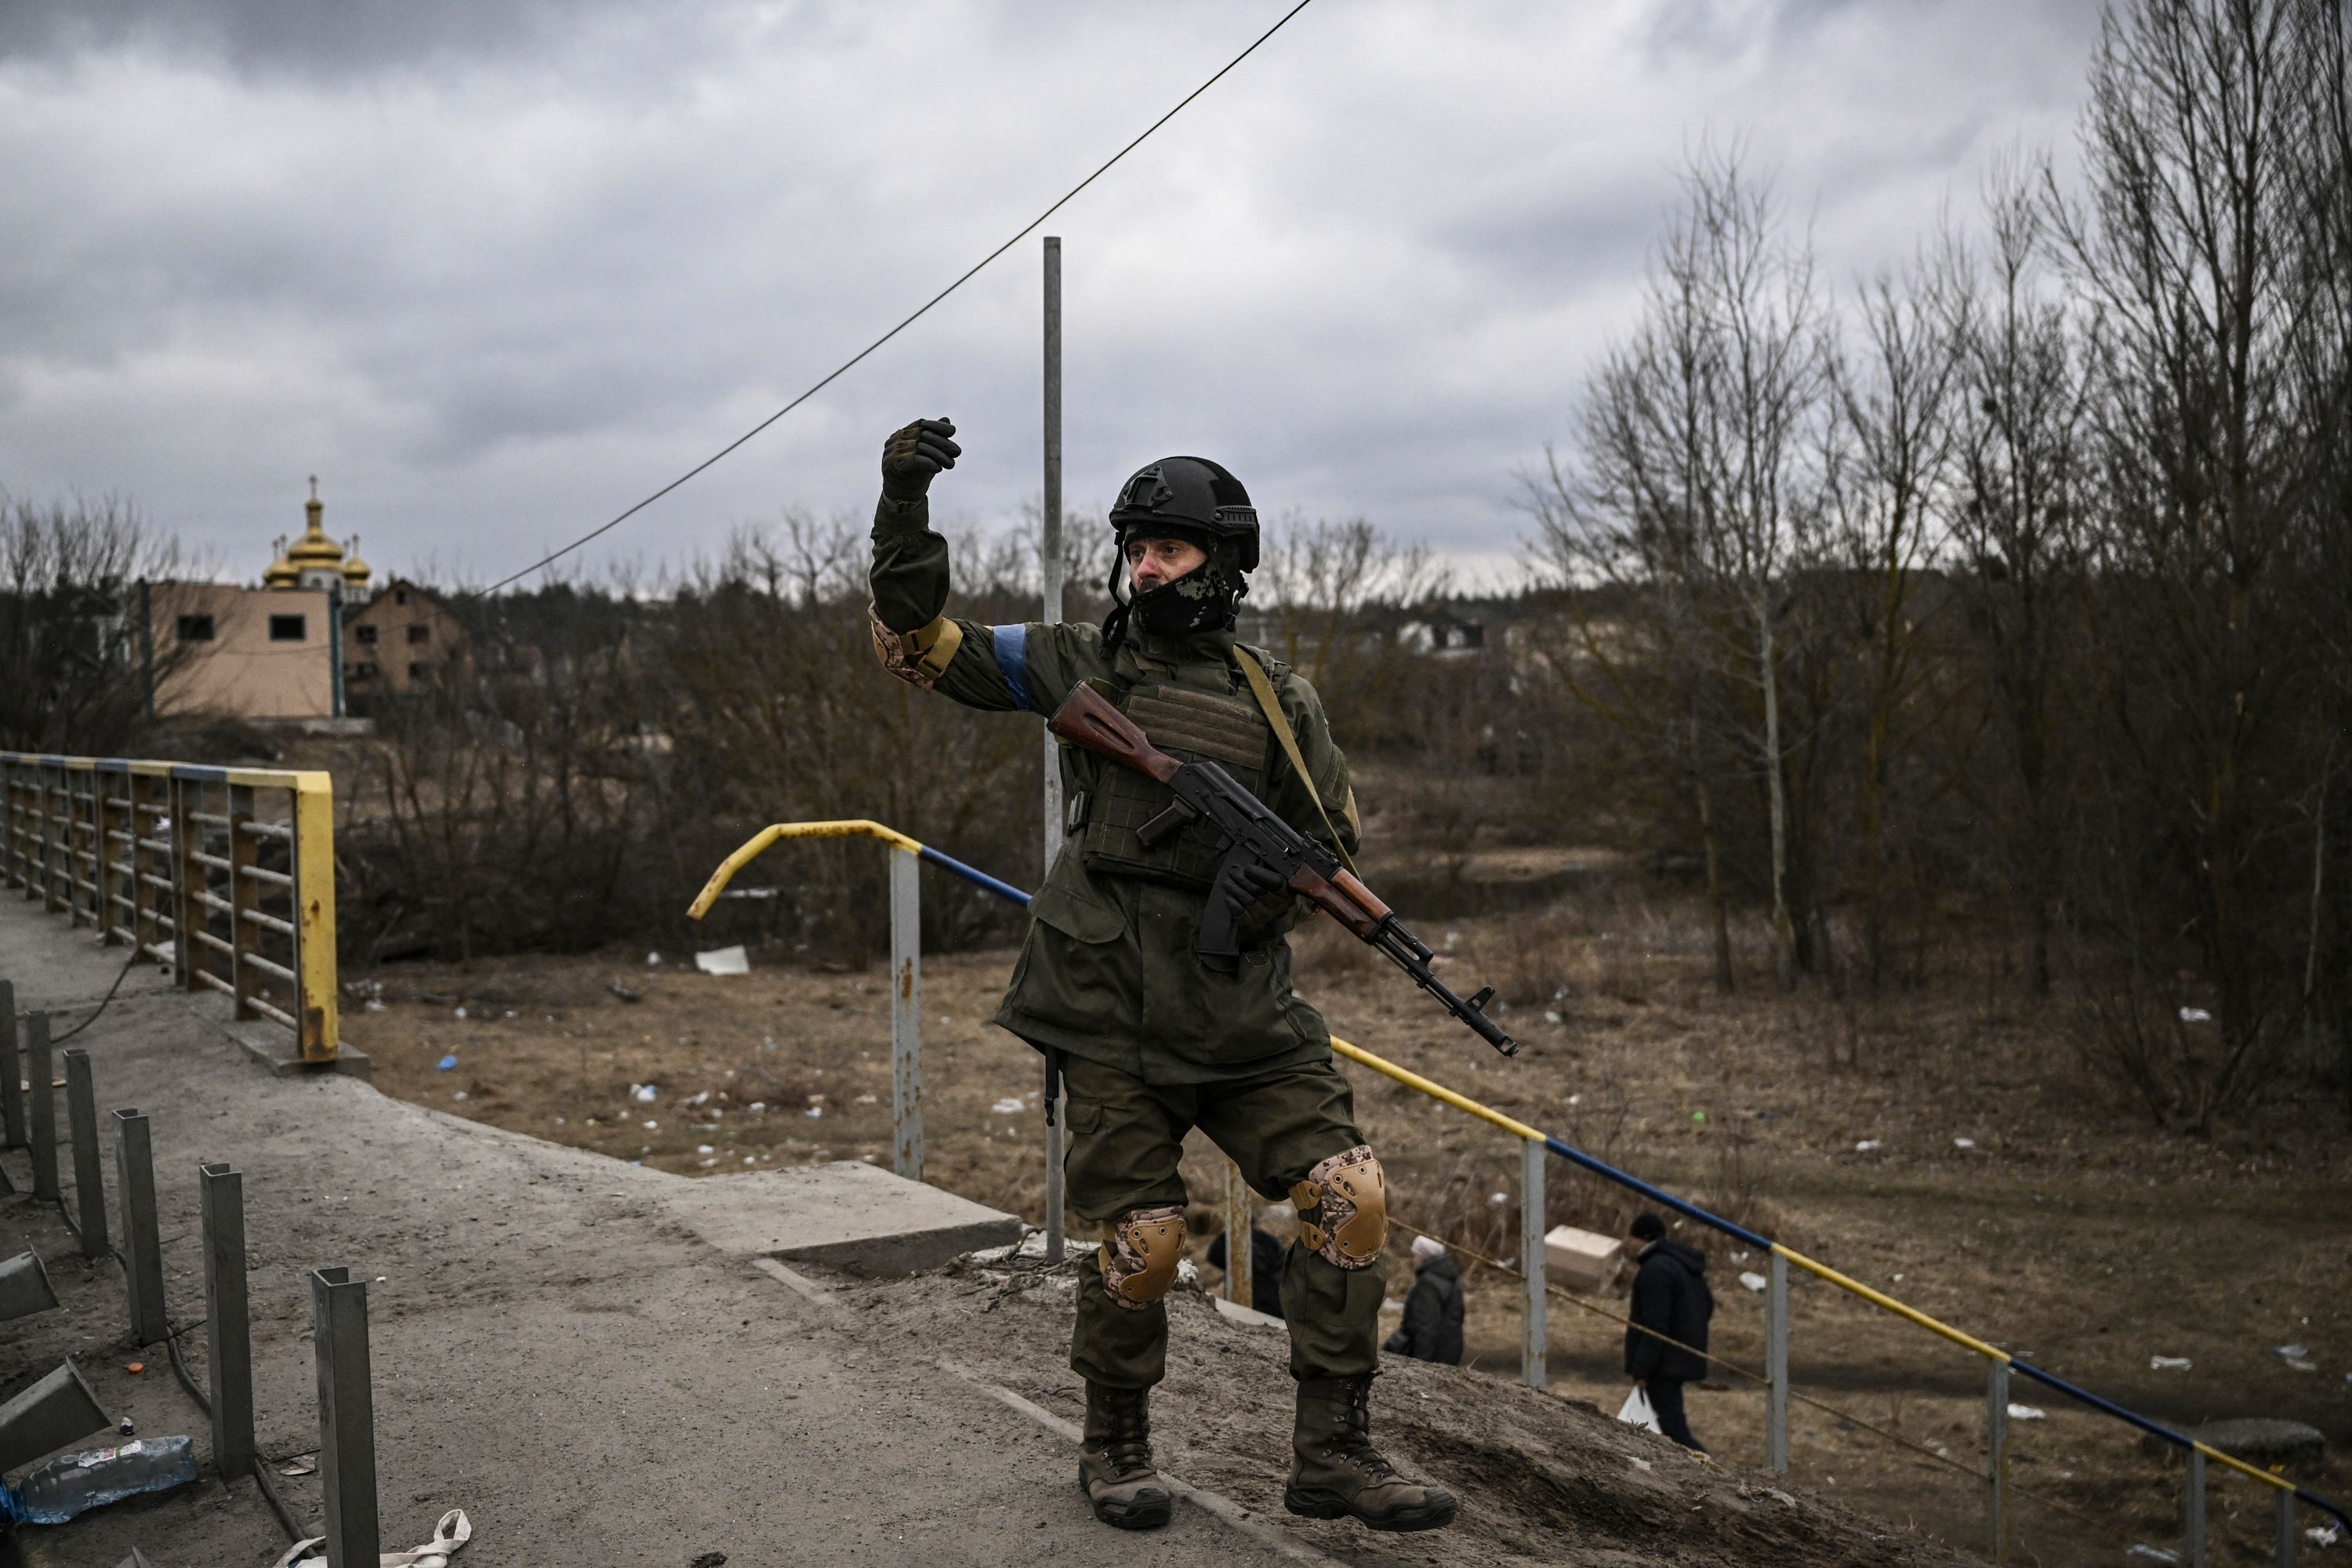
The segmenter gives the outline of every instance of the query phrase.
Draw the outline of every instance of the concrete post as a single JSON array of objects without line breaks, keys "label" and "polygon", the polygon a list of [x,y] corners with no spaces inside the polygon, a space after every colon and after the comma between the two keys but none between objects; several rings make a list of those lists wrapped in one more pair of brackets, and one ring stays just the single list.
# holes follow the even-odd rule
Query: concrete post
[{"label": "concrete post", "polygon": [[58,1367],[0,1405],[0,1470],[12,1469],[93,1433],[105,1430],[113,1425],[69,1358]]},{"label": "concrete post", "polygon": [[369,1337],[365,1282],[351,1279],[345,1268],[314,1269],[311,1277],[320,1438],[320,1477],[322,1487],[328,1568],[376,1568],[380,1553]]},{"label": "concrete post", "polygon": [[246,1242],[240,1173],[223,1162],[199,1165],[207,1332],[207,1375],[215,1460],[225,1479],[240,1477],[253,1468],[256,1454]]},{"label": "concrete post", "polygon": [[1528,1386],[1541,1389],[1548,1385],[1547,1354],[1548,1345],[1545,1237],[1547,1209],[1545,1177],[1548,1152],[1542,1141],[1528,1138],[1523,1142],[1523,1180],[1519,1257],[1525,1285],[1525,1307],[1523,1320],[1522,1377]]},{"label": "concrete post", "polygon": [[1229,1159],[1224,1162],[1224,1186],[1223,1202],[1226,1249],[1224,1292],[1226,1299],[1243,1307],[1254,1307],[1253,1259],[1251,1239],[1254,1213],[1253,1196],[1237,1163]]},{"label": "concrete post", "polygon": [[53,1203],[60,1201],[49,1019],[46,1013],[26,1014],[23,1019],[22,1040],[29,1114],[34,1199]]},{"label": "concrete post", "polygon": [[134,1343],[142,1346],[162,1342],[168,1334],[152,1163],[151,1131],[148,1119],[132,1108],[113,1111],[118,1186],[124,1224],[123,1262],[130,1326]]},{"label": "concrete post", "polygon": [[899,1176],[921,1180],[923,1158],[920,1061],[921,1057],[919,858],[913,852],[894,848],[889,852],[892,984],[892,1081],[894,1131],[893,1169]]},{"label": "concrete post", "polygon": [[100,1152],[90,1062],[86,1049],[72,1047],[61,1053],[68,1087],[68,1130],[77,1184],[77,1222],[81,1253],[86,1258],[98,1259],[109,1256],[110,1248],[103,1184],[103,1163]]},{"label": "concrete post", "polygon": [[27,1142],[24,1096],[21,1087],[21,1071],[14,985],[12,981],[0,980],[0,1147],[14,1149],[25,1147]]},{"label": "concrete post", "polygon": [[45,1268],[36,1254],[27,1251],[0,1262],[0,1322],[55,1309],[59,1304]]},{"label": "concrete post", "polygon": [[2010,1399],[2010,1365],[2003,1361],[1991,1362],[1988,1377],[1987,1416],[1987,1521],[1990,1556],[1996,1564],[2004,1565],[2008,1563],[2007,1493],[2008,1479],[2007,1411]]},{"label": "concrete post", "polygon": [[1787,1475],[1790,1462],[1788,1421],[1790,1325],[1788,1268],[1786,1258],[1776,1252],[1769,1258],[1766,1339],[1767,1403],[1766,1422],[1767,1467],[1773,1474]]},{"label": "concrete post", "polygon": [[2208,1568],[2206,1514],[2207,1496],[2205,1454],[2191,1447],[2187,1455],[2184,1508],[2184,1532],[2186,1539],[2186,1560],[2190,1568]]}]

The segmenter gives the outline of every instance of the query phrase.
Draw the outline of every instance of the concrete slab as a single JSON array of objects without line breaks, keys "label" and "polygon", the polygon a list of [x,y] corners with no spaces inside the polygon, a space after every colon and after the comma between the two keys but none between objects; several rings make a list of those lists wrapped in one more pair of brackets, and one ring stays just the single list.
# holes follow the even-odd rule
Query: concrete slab
[{"label": "concrete slab", "polygon": [[305,1061],[291,1033],[270,1020],[224,1023],[221,1026],[250,1057],[278,1077],[337,1074],[372,1081],[372,1064],[367,1055],[346,1045],[340,1046],[336,1058],[324,1064]]},{"label": "concrete slab", "polygon": [[838,1162],[790,1169],[701,1178],[668,1192],[664,1201],[667,1211],[711,1247],[730,1256],[806,1262],[866,1276],[905,1275],[940,1266],[967,1252],[1019,1242],[1024,1227],[1020,1219],[861,1162]]}]

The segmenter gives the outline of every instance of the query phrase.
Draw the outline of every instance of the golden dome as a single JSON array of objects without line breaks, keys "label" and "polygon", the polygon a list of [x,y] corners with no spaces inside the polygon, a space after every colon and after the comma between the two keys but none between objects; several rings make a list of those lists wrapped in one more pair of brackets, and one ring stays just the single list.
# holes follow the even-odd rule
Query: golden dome
[{"label": "golden dome", "polygon": [[359,538],[355,533],[345,546],[346,553],[341,569],[347,587],[355,590],[365,589],[372,574],[372,569],[358,554]]},{"label": "golden dome", "polygon": [[286,555],[284,536],[280,536],[274,543],[278,557],[263,574],[262,582],[266,588],[292,588],[299,584],[299,567]]}]

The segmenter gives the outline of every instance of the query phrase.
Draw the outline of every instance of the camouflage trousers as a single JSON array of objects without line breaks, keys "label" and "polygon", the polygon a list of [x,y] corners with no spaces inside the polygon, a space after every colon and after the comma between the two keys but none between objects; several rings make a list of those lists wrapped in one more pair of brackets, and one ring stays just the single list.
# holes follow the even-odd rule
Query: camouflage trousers
[{"label": "camouflage trousers", "polygon": [[[1064,1173],[1075,1240],[1133,1210],[1187,1204],[1188,1194],[1178,1168],[1186,1132],[1197,1126],[1235,1163],[1251,1188],[1265,1199],[1285,1201],[1317,1163],[1365,1143],[1353,1121],[1351,1089],[1329,1058],[1250,1079],[1155,1087],[1102,1064],[1065,1057],[1069,1141]],[[1347,1270],[1293,1242],[1286,1251],[1279,1292],[1290,1335],[1292,1375],[1298,1378],[1359,1375],[1377,1369],[1379,1312],[1386,1289],[1385,1262]],[[1081,1258],[1070,1365],[1085,1378],[1119,1388],[1149,1388],[1164,1377],[1168,1318],[1164,1300],[1137,1310],[1114,1301],[1103,1281],[1098,1250],[1088,1248]]]}]

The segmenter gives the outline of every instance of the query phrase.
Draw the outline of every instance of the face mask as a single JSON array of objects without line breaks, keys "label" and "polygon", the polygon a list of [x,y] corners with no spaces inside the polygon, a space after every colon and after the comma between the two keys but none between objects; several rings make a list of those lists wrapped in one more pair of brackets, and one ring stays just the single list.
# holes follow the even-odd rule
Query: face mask
[{"label": "face mask", "polygon": [[[1116,605],[1104,625],[1106,648],[1115,648],[1130,623],[1149,635],[1171,636],[1231,629],[1235,623],[1237,603],[1247,591],[1231,546],[1221,542],[1211,547],[1208,560],[1185,575],[1135,595],[1131,600]],[[1124,582],[1124,563],[1113,566],[1113,595]]]}]

